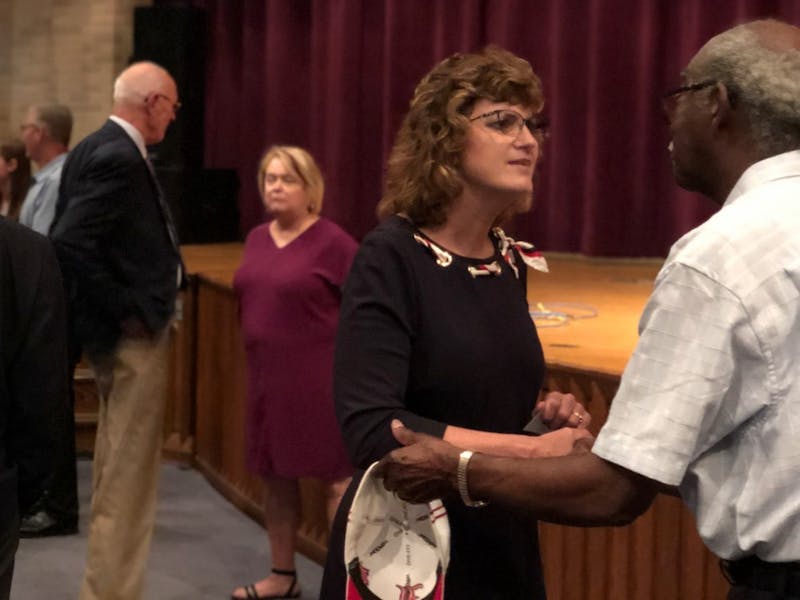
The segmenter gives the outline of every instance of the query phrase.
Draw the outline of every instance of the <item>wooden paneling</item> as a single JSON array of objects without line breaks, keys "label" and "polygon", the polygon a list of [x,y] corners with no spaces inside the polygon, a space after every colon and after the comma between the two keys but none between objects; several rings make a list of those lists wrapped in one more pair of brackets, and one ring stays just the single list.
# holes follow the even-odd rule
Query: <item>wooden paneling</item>
[{"label": "wooden paneling", "polygon": [[194,453],[195,385],[196,381],[195,368],[196,319],[195,294],[196,282],[193,277],[186,290],[180,292],[176,316],[170,327],[170,372],[164,418],[164,446],[163,451],[166,458],[190,464]]},{"label": "wooden paneling", "polygon": [[97,424],[98,404],[98,396],[93,375],[86,363],[82,363],[75,369],[73,386],[75,397],[75,405],[74,409],[75,423],[76,451],[81,454],[91,454],[93,450]]}]

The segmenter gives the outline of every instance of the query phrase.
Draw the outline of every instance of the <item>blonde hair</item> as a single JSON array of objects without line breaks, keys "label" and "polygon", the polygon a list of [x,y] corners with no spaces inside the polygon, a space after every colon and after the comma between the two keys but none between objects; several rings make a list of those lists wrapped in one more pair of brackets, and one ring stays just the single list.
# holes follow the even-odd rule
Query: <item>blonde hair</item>
[{"label": "blonde hair", "polygon": [[308,211],[312,214],[318,215],[321,211],[324,192],[324,182],[322,174],[316,162],[309,152],[300,147],[275,145],[269,148],[260,160],[257,177],[259,192],[263,198],[266,170],[273,159],[278,158],[288,170],[292,171],[301,181],[309,201]]},{"label": "blonde hair", "polygon": [[461,172],[461,163],[469,122],[468,115],[477,100],[482,99],[519,105],[538,113],[544,105],[541,83],[527,61],[499,47],[490,46],[476,54],[453,54],[435,66],[420,82],[416,88],[407,113],[399,131],[388,162],[385,193],[376,210],[380,219],[403,212],[418,226],[439,225],[444,223],[450,203],[462,192],[464,184]]}]

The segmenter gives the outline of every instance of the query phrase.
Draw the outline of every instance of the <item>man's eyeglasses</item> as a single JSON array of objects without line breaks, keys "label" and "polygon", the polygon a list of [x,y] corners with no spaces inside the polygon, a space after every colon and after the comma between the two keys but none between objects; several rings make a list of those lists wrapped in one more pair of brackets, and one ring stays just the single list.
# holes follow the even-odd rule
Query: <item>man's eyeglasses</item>
[{"label": "man's eyeglasses", "polygon": [[19,128],[21,133],[22,132],[23,132],[29,128],[34,128],[38,129],[42,126],[36,123],[22,123]]},{"label": "man's eyeglasses", "polygon": [[169,97],[164,94],[160,93],[153,93],[158,98],[162,98],[168,101],[171,105],[173,113],[177,114],[180,109],[182,105],[181,102],[177,101],[173,102]]},{"label": "man's eyeglasses", "polygon": [[536,140],[541,143],[547,136],[548,120],[543,117],[531,117],[526,119],[522,115],[515,111],[510,109],[499,109],[479,115],[470,119],[470,121],[482,119],[486,122],[487,126],[500,132],[515,139],[521,132],[524,125]]},{"label": "man's eyeglasses", "polygon": [[697,83],[684,85],[670,90],[662,95],[663,109],[669,113],[673,112],[676,107],[678,98],[685,93],[699,90],[713,85],[717,83],[716,80],[707,80]]}]

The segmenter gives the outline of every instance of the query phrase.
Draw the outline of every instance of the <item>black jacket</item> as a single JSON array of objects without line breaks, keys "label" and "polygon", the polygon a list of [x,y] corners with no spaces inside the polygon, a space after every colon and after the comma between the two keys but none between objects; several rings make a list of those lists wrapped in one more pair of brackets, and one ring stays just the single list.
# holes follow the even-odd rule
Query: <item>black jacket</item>
[{"label": "black jacket", "polygon": [[181,255],[168,234],[167,223],[170,218],[162,208],[157,184],[147,164],[133,141],[118,124],[109,120],[97,131],[86,137],[70,152],[63,168],[55,217],[50,233],[65,280],[75,343],[93,352],[108,353],[113,351],[121,335],[121,323],[132,318],[137,319],[153,333],[164,328],[173,312],[177,290],[176,277]]},{"label": "black jacket", "polygon": [[54,462],[56,423],[64,421],[60,411],[66,410],[67,387],[66,322],[62,283],[57,263],[50,244],[46,238],[29,229],[0,217],[0,532],[5,532],[16,526],[17,509],[26,510],[41,494]]}]

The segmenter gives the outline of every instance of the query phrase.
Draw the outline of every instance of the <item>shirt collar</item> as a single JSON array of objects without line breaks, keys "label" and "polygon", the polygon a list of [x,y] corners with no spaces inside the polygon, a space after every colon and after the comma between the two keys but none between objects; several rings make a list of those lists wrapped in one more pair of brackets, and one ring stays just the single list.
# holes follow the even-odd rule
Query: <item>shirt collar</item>
[{"label": "shirt collar", "polygon": [[53,159],[37,171],[33,178],[37,182],[42,180],[58,169],[62,167],[67,155],[66,151]]},{"label": "shirt collar", "polygon": [[134,142],[141,154],[143,158],[147,159],[147,151],[143,136],[136,127],[129,122],[115,115],[108,117],[121,127]]},{"label": "shirt collar", "polygon": [[727,198],[723,206],[728,206],[752,189],[768,182],[784,178],[800,176],[800,150],[794,150],[769,157],[757,162],[744,171]]}]

